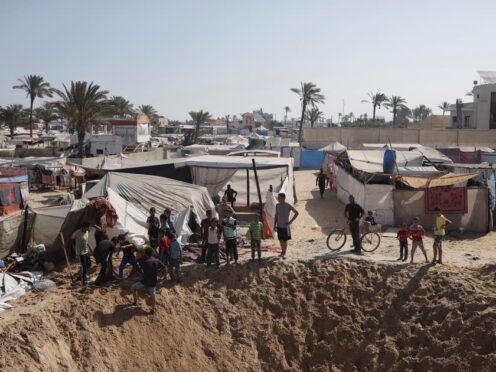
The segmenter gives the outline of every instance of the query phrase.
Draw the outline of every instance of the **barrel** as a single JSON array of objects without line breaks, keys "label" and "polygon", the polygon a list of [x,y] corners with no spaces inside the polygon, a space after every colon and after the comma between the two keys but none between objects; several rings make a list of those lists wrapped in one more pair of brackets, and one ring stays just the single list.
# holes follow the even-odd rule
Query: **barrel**
[{"label": "barrel", "polygon": [[387,174],[393,174],[395,170],[396,160],[396,154],[395,150],[387,149],[386,149],[384,153],[383,166],[383,172]]}]

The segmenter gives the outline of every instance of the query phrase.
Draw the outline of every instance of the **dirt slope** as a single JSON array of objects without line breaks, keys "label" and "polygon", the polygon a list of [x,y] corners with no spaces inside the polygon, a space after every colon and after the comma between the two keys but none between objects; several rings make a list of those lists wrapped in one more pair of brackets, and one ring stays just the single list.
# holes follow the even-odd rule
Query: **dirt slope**
[{"label": "dirt slope", "polygon": [[357,370],[469,370],[496,370],[496,266],[487,266],[479,270],[442,268],[427,266],[403,268],[338,258],[327,262],[299,263],[268,263],[261,267],[249,264],[207,273],[201,268],[191,268],[182,287],[161,287],[159,295],[160,306],[156,316],[149,316],[139,307],[128,306],[128,301],[120,296],[118,288],[100,288],[88,293],[80,293],[61,288],[47,295],[29,295],[15,309],[0,316],[0,365],[8,371],[51,371],[70,370],[103,371],[159,370],[250,371],[264,370],[275,371],[291,370],[326,371],[330,369]]}]

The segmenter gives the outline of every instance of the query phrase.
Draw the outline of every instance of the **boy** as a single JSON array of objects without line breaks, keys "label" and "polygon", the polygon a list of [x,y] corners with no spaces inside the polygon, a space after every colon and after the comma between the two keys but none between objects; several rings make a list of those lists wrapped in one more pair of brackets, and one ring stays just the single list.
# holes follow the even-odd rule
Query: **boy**
[{"label": "boy", "polygon": [[169,262],[170,254],[169,250],[171,241],[170,236],[171,238],[171,233],[167,232],[163,234],[162,235],[159,241],[159,258],[162,263],[167,266]]},{"label": "boy", "polygon": [[324,195],[325,189],[328,183],[328,179],[327,177],[324,173],[323,169],[321,168],[319,173],[317,176],[316,181],[316,185],[318,185],[321,199],[325,198],[324,197]]},{"label": "boy", "polygon": [[212,216],[212,211],[207,209],[206,214],[206,218],[202,220],[200,225],[201,229],[202,250],[199,262],[203,263],[204,262],[206,261],[206,258],[208,250],[208,240],[209,228],[211,227],[213,219]]},{"label": "boy", "polygon": [[172,213],[171,209],[167,208],[164,211],[163,215],[165,216],[165,230],[170,232],[171,233],[176,233],[175,227],[171,217]]},{"label": "boy", "polygon": [[133,269],[140,272],[140,269],[137,262],[135,254],[136,248],[133,243],[129,242],[126,238],[126,234],[122,234],[118,236],[119,250],[123,250],[123,257],[119,266],[119,278],[122,279],[123,277],[123,272],[125,268],[128,264],[132,265]]},{"label": "boy", "polygon": [[236,200],[237,194],[239,193],[233,189],[232,189],[230,184],[228,184],[224,194],[224,199],[225,197],[230,204],[231,202],[231,207],[234,208]]},{"label": "boy", "polygon": [[148,228],[148,233],[149,243],[152,248],[156,248],[158,244],[158,237],[159,233],[160,223],[159,219],[155,216],[156,211],[154,207],[152,207],[149,211],[150,214],[146,221]]},{"label": "boy", "polygon": [[153,257],[153,249],[149,247],[145,249],[145,256],[140,262],[140,266],[143,273],[142,279],[132,285],[133,299],[133,305],[137,305],[138,296],[138,291],[142,289],[146,288],[150,297],[150,303],[151,305],[150,314],[154,314],[156,309],[156,296],[157,274],[159,269],[166,269],[162,262],[157,259]]},{"label": "boy", "polygon": [[[281,252],[280,257],[284,259],[286,258],[287,245],[289,240],[291,240],[291,233],[290,226],[294,221],[298,217],[299,213],[293,206],[286,202],[286,195],[283,193],[278,193],[278,203],[276,206],[276,210],[274,228],[278,235],[278,239],[280,243],[281,248]],[[289,217],[291,212],[293,212],[293,216],[290,220]]]},{"label": "boy", "polygon": [[442,243],[444,239],[445,233],[445,227],[452,222],[443,215],[441,209],[438,207],[435,208],[436,213],[436,217],[434,235],[434,242],[433,247],[434,255],[432,263],[437,264],[435,263],[442,264]]},{"label": "boy", "polygon": [[238,259],[237,244],[237,230],[236,232],[237,222],[233,215],[232,210],[226,210],[226,217],[222,220],[221,225],[223,229],[224,243],[225,241],[226,257],[227,265],[230,265],[231,255],[232,254],[234,259],[234,263],[237,264]]},{"label": "boy", "polygon": [[372,226],[378,225],[377,224],[373,215],[373,211],[370,211],[370,209],[367,213],[367,217],[363,220],[367,222]]},{"label": "boy", "polygon": [[406,224],[402,223],[400,226],[400,229],[397,234],[397,239],[399,240],[400,248],[400,257],[397,261],[406,261],[408,257],[408,240],[409,232]]},{"label": "boy", "polygon": [[180,266],[182,259],[182,248],[181,244],[177,239],[177,235],[171,232],[171,241],[169,249],[169,270],[172,282],[180,283],[181,279],[180,272]]},{"label": "boy", "polygon": [[109,280],[110,275],[109,268],[111,272],[113,277],[112,260],[112,256],[116,249],[116,245],[118,242],[118,238],[113,236],[112,240],[104,240],[100,241],[93,251],[93,255],[95,259],[96,263],[101,265],[101,269],[97,278],[94,283],[96,285],[102,284]]},{"label": "boy", "polygon": [[411,258],[410,264],[414,262],[414,256],[417,246],[421,250],[424,255],[426,264],[429,262],[427,256],[424,246],[423,241],[423,237],[425,233],[424,228],[420,224],[420,220],[418,217],[414,217],[412,225],[409,228],[409,236],[412,241]]},{"label": "boy", "polygon": [[87,270],[91,265],[91,261],[89,256],[90,248],[88,242],[89,235],[88,232],[91,225],[89,222],[85,222],[80,229],[77,230],[72,234],[71,238],[74,242],[74,246],[76,255],[79,259],[81,264],[81,277],[82,285],[85,286],[87,282]]},{"label": "boy", "polygon": [[219,244],[221,233],[221,231],[218,225],[218,221],[215,217],[210,221],[210,225],[208,228],[206,242],[207,252],[207,267],[211,267],[210,266],[214,258],[218,269],[220,265],[219,250]]},{"label": "boy", "polygon": [[257,214],[257,221],[251,223],[249,227],[249,233],[251,241],[251,252],[252,256],[251,261],[254,262],[255,260],[255,250],[257,251],[258,261],[261,262],[261,244],[263,225],[261,221],[261,218],[259,214]]}]

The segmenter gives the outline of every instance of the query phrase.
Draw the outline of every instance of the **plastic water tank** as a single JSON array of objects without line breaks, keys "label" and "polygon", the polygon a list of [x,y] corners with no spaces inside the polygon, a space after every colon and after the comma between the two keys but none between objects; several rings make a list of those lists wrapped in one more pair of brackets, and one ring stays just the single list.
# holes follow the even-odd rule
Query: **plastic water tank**
[{"label": "plastic water tank", "polygon": [[396,160],[396,150],[386,149],[384,153],[383,166],[383,172],[387,174],[393,174],[395,170]]}]

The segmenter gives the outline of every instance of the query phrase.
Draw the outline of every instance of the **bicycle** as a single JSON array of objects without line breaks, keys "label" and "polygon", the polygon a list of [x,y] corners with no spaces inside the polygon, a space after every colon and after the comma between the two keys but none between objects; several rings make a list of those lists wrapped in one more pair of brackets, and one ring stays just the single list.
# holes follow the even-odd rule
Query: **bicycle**
[{"label": "bicycle", "polygon": [[[345,244],[347,240],[346,227],[344,228],[337,228],[330,232],[327,238],[326,243],[328,248],[332,251],[339,251]],[[367,231],[360,236],[363,251],[368,252],[372,252],[376,250],[379,246],[381,242],[381,237],[377,232]],[[367,223],[364,224],[367,226]]]}]

